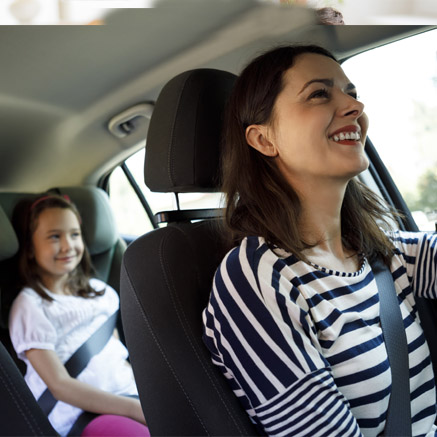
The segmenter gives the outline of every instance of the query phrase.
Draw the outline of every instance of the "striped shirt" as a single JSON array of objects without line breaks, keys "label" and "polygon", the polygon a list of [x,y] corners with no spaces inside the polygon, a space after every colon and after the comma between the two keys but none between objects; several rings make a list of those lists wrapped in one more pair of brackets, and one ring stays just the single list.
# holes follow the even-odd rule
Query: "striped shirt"
[{"label": "striped shirt", "polygon": [[[380,324],[377,286],[369,263],[365,259],[359,271],[352,273],[342,273],[306,263],[279,249],[271,250],[262,238],[249,237],[227,254],[216,272],[209,303],[203,314],[205,344],[211,352],[213,361],[220,368],[249,415],[263,434],[287,436],[376,436],[384,430],[391,387],[391,374]],[[436,398],[434,378],[429,350],[419,320],[414,295],[429,298],[437,298],[436,277],[437,237],[422,233],[398,232],[388,233],[395,246],[391,267],[408,341],[412,422],[413,436],[436,436]]]}]

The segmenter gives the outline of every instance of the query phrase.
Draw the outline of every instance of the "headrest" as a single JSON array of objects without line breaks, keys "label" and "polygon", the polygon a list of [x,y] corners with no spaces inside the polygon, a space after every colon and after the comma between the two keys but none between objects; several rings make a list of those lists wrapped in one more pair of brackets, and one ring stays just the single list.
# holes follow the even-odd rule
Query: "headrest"
[{"label": "headrest", "polygon": [[145,183],[152,191],[163,192],[211,192],[220,191],[218,174],[219,166],[220,135],[222,126],[222,117],[224,108],[236,78],[233,73],[212,69],[198,69],[185,72],[175,77],[164,86],[157,100],[149,127],[146,145],[145,174]]},{"label": "headrest", "polygon": [[0,261],[10,258],[16,254],[18,250],[18,240],[8,217],[0,205]]},{"label": "headrest", "polygon": [[108,197],[105,191],[95,187],[90,186],[88,187],[63,187],[58,190],[63,194],[67,194],[71,200],[77,207],[81,215],[84,238],[91,255],[96,255],[105,252],[113,247],[118,240],[119,236],[112,210],[110,206]]},{"label": "headrest", "polygon": [[[52,191],[62,194],[67,194],[71,200],[77,207],[81,215],[84,238],[91,255],[96,255],[105,252],[113,247],[118,239],[118,234],[112,211],[110,207],[107,194],[103,190],[90,186],[88,187],[65,187],[58,189]],[[34,193],[0,193],[0,232],[1,254],[3,256],[3,240],[7,238],[5,245],[9,244],[10,249],[8,253],[12,253],[12,237],[6,237],[9,234],[7,225],[3,222],[7,221],[14,236],[15,234],[9,221],[12,216],[13,210],[18,201],[23,198],[35,195]],[[18,248],[18,241],[16,244],[15,252]],[[3,220],[2,213],[6,215]]]}]

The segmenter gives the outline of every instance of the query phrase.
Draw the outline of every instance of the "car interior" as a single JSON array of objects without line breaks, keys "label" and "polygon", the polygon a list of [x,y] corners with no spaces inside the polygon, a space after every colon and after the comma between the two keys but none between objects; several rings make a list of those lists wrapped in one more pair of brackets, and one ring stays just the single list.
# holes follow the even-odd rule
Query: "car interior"
[{"label": "car interior", "polygon": [[[187,193],[220,193],[219,165],[222,113],[236,76],[250,58],[273,45],[299,42],[320,44],[332,51],[341,62],[373,48],[434,30],[437,26],[319,26],[312,10],[300,7],[286,7],[249,0],[204,2],[185,1],[164,1],[153,9],[114,12],[103,26],[38,26],[0,27],[3,80],[0,84],[0,285],[1,318],[0,376],[1,384],[0,435],[57,435],[24,382],[25,367],[15,355],[8,336],[7,315],[14,296],[8,292],[12,260],[18,249],[18,242],[10,222],[14,206],[23,197],[48,190],[69,196],[77,206],[82,217],[85,240],[90,251],[97,276],[120,293],[121,313],[118,330],[128,349],[143,409],[152,436],[257,435],[256,430],[220,372],[215,368],[203,343],[201,313],[207,302],[213,274],[224,254],[220,236],[221,208],[182,208],[178,198]],[[138,236],[125,235],[118,230],[109,181],[112,173],[128,158],[145,147],[144,180],[131,183],[154,229]],[[417,230],[417,225],[370,137],[365,147],[372,165],[360,179],[402,212],[406,217],[397,224],[403,230]],[[145,184],[153,193],[172,193],[176,205],[174,209],[152,210],[140,186]],[[436,306],[420,300],[418,305],[428,342],[437,336],[435,324]],[[432,349],[433,362],[437,364],[437,350]]]}]

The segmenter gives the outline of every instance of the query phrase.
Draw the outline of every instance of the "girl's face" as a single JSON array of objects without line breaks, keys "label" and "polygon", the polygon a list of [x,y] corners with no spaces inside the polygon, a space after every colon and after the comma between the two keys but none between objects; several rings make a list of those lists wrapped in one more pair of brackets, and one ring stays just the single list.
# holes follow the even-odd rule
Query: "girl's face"
[{"label": "girl's face", "polygon": [[330,179],[348,180],[368,168],[368,160],[364,152],[364,146],[368,125],[367,116],[363,113],[364,105],[356,99],[356,88],[348,79],[338,63],[323,55],[307,53],[297,57],[294,66],[284,73],[284,86],[276,101],[273,112],[273,120],[270,125],[264,127],[264,149],[257,149],[268,156],[276,156],[279,169],[290,183],[295,186],[315,179],[324,182]]},{"label": "girl's face", "polygon": [[72,210],[62,208],[55,207],[45,209],[41,212],[37,220],[37,226],[32,236],[33,250],[33,256],[40,270],[41,278],[50,282],[54,280],[66,278],[79,264],[82,258],[84,250],[84,244],[82,238],[79,221]]}]

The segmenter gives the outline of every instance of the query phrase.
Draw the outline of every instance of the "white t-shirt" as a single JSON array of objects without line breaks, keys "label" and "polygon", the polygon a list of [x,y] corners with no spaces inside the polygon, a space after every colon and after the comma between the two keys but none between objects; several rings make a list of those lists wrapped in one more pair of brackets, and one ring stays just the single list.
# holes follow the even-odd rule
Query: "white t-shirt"
[{"label": "white t-shirt", "polygon": [[[51,302],[41,297],[32,288],[25,288],[19,293],[12,306],[9,319],[9,327],[11,340],[17,354],[27,365],[25,380],[37,400],[47,387],[27,359],[24,351],[31,349],[43,349],[55,351],[62,363],[66,362],[73,354],[119,307],[119,298],[114,289],[97,279],[90,279],[90,285],[97,290],[107,289],[102,296],[88,299],[76,296],[58,295],[45,290],[55,300]],[[136,395],[137,391],[132,370],[127,361],[128,353],[126,348],[119,340],[112,336],[102,351],[93,357],[77,379],[111,393],[127,395]],[[52,425],[60,435],[66,435],[83,410],[63,402],[58,402],[48,417]]]}]

